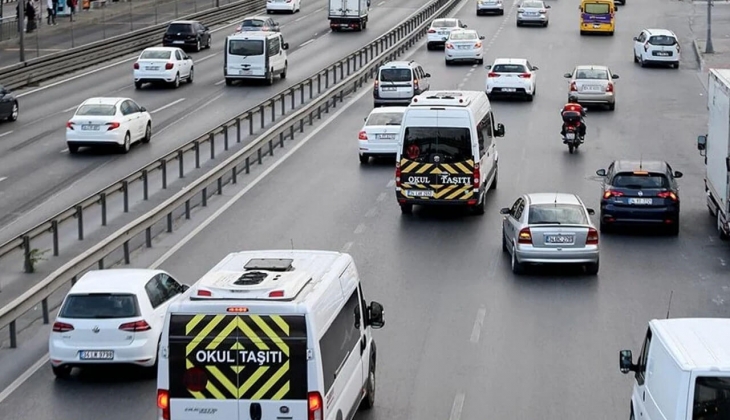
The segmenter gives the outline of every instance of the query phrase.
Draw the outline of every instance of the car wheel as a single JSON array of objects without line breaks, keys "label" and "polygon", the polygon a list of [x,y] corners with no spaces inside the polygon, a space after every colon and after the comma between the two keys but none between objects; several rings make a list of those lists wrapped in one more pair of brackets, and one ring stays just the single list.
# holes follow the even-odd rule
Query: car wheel
[{"label": "car wheel", "polygon": [[674,63],[673,66],[674,69],[679,69],[679,65],[680,65],[679,61],[678,61]]},{"label": "car wheel", "polygon": [[269,70],[269,72],[267,80],[267,84],[269,85],[273,85],[274,83],[274,75],[273,68]]},{"label": "car wheel", "polygon": [[517,27],[521,27],[522,26],[521,22],[517,21],[516,24]]},{"label": "car wheel", "polygon": [[225,83],[227,86],[231,86],[233,84],[233,80],[229,78],[226,78],[225,81]]},{"label": "car wheel", "polygon": [[211,48],[212,38],[211,36],[208,36],[206,43],[206,49],[210,49]]},{"label": "car wheel", "polygon": [[7,118],[8,121],[12,122],[17,120],[19,116],[19,105],[17,101],[15,101],[12,108],[11,112]]},{"label": "car wheel", "polygon": [[445,65],[449,66],[450,64],[451,66],[451,62],[450,61],[445,59]]},{"label": "car wheel", "polygon": [[124,142],[122,146],[121,147],[121,152],[125,154],[129,152],[131,148],[131,136],[129,132],[127,132],[124,138]]},{"label": "car wheel", "polygon": [[373,408],[375,400],[376,380],[375,374],[376,370],[376,359],[375,354],[371,355],[370,366],[367,379],[366,388],[366,394],[361,403],[360,408],[363,410],[368,410]]},{"label": "car wheel", "polygon": [[61,365],[59,366],[52,366],[52,370],[55,377],[59,379],[69,379],[72,368],[70,366],[66,365]]},{"label": "car wheel", "polygon": [[516,248],[513,246],[511,254],[511,268],[513,273],[519,275],[523,273],[524,271],[524,265],[517,260],[516,253]]},{"label": "car wheel", "polygon": [[498,180],[498,168],[496,168],[495,171],[494,179],[493,179],[492,183],[489,188],[490,190],[494,190],[497,188]]},{"label": "car wheel", "polygon": [[545,22],[543,26],[544,27],[548,27],[549,23],[549,21],[547,22]]},{"label": "car wheel", "polygon": [[473,209],[474,214],[478,215],[482,215],[485,214],[485,210],[486,194],[487,196],[486,190],[482,195],[482,197],[480,201]]},{"label": "car wheel", "polygon": [[272,14],[272,11],[270,10],[266,10],[267,14]]},{"label": "car wheel", "polygon": [[598,260],[594,263],[589,263],[585,265],[585,269],[587,274],[593,276],[593,275],[597,275],[599,270],[599,262]]},{"label": "car wheel", "polygon": [[191,67],[189,74],[187,78],[187,83],[193,83],[194,77],[194,68]]},{"label": "car wheel", "polygon": [[639,61],[639,60],[636,55],[634,51],[633,55],[633,59],[634,63],[638,63]]},{"label": "car wheel", "polygon": [[667,233],[671,236],[678,236],[680,231],[679,218],[677,218],[674,224],[670,225],[667,230],[668,231]]},{"label": "car wheel", "polygon": [[640,55],[639,58],[639,63],[641,67],[646,67],[646,64],[643,58],[644,57]]},{"label": "car wheel", "polygon": [[201,51],[202,48],[201,47],[200,39],[198,39],[196,43],[195,50],[197,52]]},{"label": "car wheel", "polygon": [[477,61],[478,62],[476,63],[481,65],[485,62],[484,61],[483,59],[478,59]]},{"label": "car wheel", "polygon": [[142,140],[142,143],[146,143],[144,144],[150,143],[152,135],[151,123],[148,123],[146,128],[145,135]]},{"label": "car wheel", "polygon": [[366,154],[363,154],[359,155],[359,160],[361,164],[367,164],[369,161],[370,156]]},{"label": "car wheel", "polygon": [[[607,223],[601,222],[599,228],[601,233],[604,234],[609,234],[613,231],[613,227]],[[602,214],[600,217],[603,218]]]},{"label": "car wheel", "polygon": [[610,111],[614,111],[616,106],[616,103],[615,102],[608,104],[608,108]]},{"label": "car wheel", "polygon": [[180,85],[180,78],[179,73],[177,73],[173,82],[172,83],[173,88],[178,88]]},{"label": "car wheel", "polygon": [[504,229],[502,229],[502,252],[504,252],[504,253],[508,252],[508,247],[506,237],[504,231]]},{"label": "car wheel", "polygon": [[143,84],[142,82],[136,82],[134,83],[135,89],[140,90],[142,88]]},{"label": "car wheel", "polygon": [[67,144],[68,148],[70,154],[77,154],[79,150],[79,146],[74,144]]},{"label": "car wheel", "polygon": [[404,214],[412,214],[413,206],[412,204],[400,204],[401,213]]},{"label": "car wheel", "polygon": [[534,99],[534,94],[529,94],[526,96],[526,100],[529,102],[532,102]]},{"label": "car wheel", "polygon": [[280,75],[281,80],[282,79],[286,79],[287,76],[288,64],[285,64],[285,65],[284,69]]}]

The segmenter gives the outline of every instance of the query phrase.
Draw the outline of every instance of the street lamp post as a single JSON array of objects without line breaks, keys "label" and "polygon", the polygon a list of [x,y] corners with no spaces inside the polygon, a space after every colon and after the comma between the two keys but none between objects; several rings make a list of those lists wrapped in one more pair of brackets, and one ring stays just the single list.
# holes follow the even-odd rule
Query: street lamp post
[{"label": "street lamp post", "polygon": [[18,5],[18,9],[17,20],[19,35],[19,56],[20,62],[25,62],[25,44],[24,40],[25,26],[25,9],[26,5],[25,0],[19,0]]},{"label": "street lamp post", "polygon": [[709,54],[714,53],[714,48],[713,48],[711,31],[712,27],[712,9],[714,0],[707,0],[707,29],[706,44],[705,53]]}]

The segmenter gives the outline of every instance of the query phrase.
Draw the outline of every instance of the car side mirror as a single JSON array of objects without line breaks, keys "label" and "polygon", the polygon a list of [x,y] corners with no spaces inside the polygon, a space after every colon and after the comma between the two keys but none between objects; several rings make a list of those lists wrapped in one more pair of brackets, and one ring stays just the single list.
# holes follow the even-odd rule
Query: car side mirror
[{"label": "car side mirror", "polygon": [[589,215],[595,215],[595,210],[591,208],[587,208],[587,211]]},{"label": "car side mirror", "polygon": [[0,90],[0,96],[3,96],[9,93],[9,91],[4,88],[3,88],[1,89]]},{"label": "car side mirror", "polygon": [[707,141],[707,136],[705,135],[701,135],[697,137],[697,146],[698,150],[703,151],[706,149]]},{"label": "car side mirror", "polygon": [[510,213],[511,209],[509,208],[504,208],[500,209],[500,214],[505,215],[511,214]]},{"label": "car side mirror", "polygon": [[612,77],[612,79],[619,79],[619,75],[615,74],[613,74]]},{"label": "car side mirror", "polygon": [[464,25],[463,23],[462,28],[467,28],[468,27],[465,23]]},{"label": "car side mirror", "polygon": [[540,69],[536,66],[532,66],[532,69],[530,70],[536,71],[534,70],[538,70]]},{"label": "car side mirror", "polygon": [[674,178],[679,178],[683,177],[683,173],[679,171],[675,171],[674,174]]},{"label": "car side mirror", "polygon": [[140,112],[145,112],[148,110],[144,107],[140,107]]},{"label": "car side mirror", "polygon": [[638,41],[638,37],[633,37],[634,42],[635,41]]},{"label": "car side mirror", "polygon": [[607,176],[605,175],[607,174],[605,169],[600,169],[596,171],[596,175],[603,177]]},{"label": "car side mirror", "polygon": [[208,31],[206,32],[210,31],[210,28],[206,26],[204,27],[205,31]]},{"label": "car side mirror", "polygon": [[619,362],[620,368],[621,373],[627,374],[631,371],[635,371],[636,367],[633,363],[632,350],[620,350],[620,358]]},{"label": "car side mirror", "polygon": [[382,305],[378,302],[372,301],[368,308],[368,324],[371,328],[375,329],[379,329],[383,327],[385,323],[384,316],[384,309]]},{"label": "car side mirror", "polygon": [[190,287],[189,285],[185,284],[181,284],[180,287],[180,291],[183,292],[187,291]]},{"label": "car side mirror", "polygon": [[505,128],[503,124],[502,123],[498,123],[496,128],[495,135],[495,136],[499,137],[503,137],[505,134]]},{"label": "car side mirror", "polygon": [[572,77],[572,73],[565,73],[564,76],[564,78],[570,78]]},{"label": "car side mirror", "polygon": [[431,74],[429,73],[425,73],[424,77],[429,78],[431,77]]},{"label": "car side mirror", "polygon": [[552,7],[549,5],[545,5],[546,10],[547,9],[550,9]]},{"label": "car side mirror", "polygon": [[289,45],[288,43],[284,43],[282,46],[283,51],[284,50],[288,50],[289,49]]},{"label": "car side mirror", "polygon": [[492,65],[487,65],[484,67],[486,70],[490,70],[492,67]]},{"label": "car side mirror", "polygon": [[485,36],[479,36],[480,41],[481,40],[484,40],[485,38]]}]

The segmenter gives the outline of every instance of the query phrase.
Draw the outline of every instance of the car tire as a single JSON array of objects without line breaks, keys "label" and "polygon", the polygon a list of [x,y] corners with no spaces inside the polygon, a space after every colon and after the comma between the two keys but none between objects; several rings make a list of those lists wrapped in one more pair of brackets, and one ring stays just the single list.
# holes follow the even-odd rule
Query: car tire
[{"label": "car tire", "polygon": [[582,36],[586,35],[586,32],[582,30],[580,32],[581,37]]},{"label": "car tire", "polygon": [[504,10],[500,10],[498,14],[498,15],[503,16],[504,14]]},{"label": "car tire", "polygon": [[142,143],[146,144],[150,143],[152,135],[152,131],[151,124],[152,123],[148,122],[145,132],[145,135],[142,140]]},{"label": "car tire", "polygon": [[614,36],[614,31],[612,31],[607,34],[610,36]]},{"label": "car tire", "polygon": [[58,366],[52,366],[52,371],[55,377],[59,379],[64,379],[64,380],[69,378],[71,373],[72,367],[71,367],[67,365],[62,365]]},{"label": "car tire", "polygon": [[270,10],[266,10],[267,14],[272,14],[272,11]]},{"label": "car tire", "polygon": [[138,90],[142,89],[143,83],[141,82],[135,82],[134,85],[136,90]]},{"label": "car tire", "polygon": [[478,9],[476,12],[476,16],[482,16],[482,14]]},{"label": "car tire", "polygon": [[490,184],[489,190],[496,190],[498,183],[498,166],[495,170],[495,173],[494,178],[491,185]]},{"label": "car tire", "polygon": [[451,61],[445,59],[445,64],[446,66],[450,66],[452,64]]},{"label": "car tire", "polygon": [[484,59],[478,59],[477,62],[477,64],[482,65],[484,63]]},{"label": "car tire", "polygon": [[281,74],[280,72],[280,78],[282,79],[286,79],[287,75],[288,65],[288,63],[285,63],[285,66],[282,72]]},{"label": "car tire", "polygon": [[482,197],[480,201],[477,205],[473,207],[473,213],[477,215],[483,215],[485,214],[485,210],[486,198],[487,195],[486,190],[482,195]]},{"label": "car tire", "polygon": [[69,154],[77,154],[79,150],[79,146],[75,144],[66,143],[69,151]]},{"label": "car tire", "polygon": [[639,56],[639,63],[642,68],[646,67],[646,64],[644,60],[643,61],[643,56]]},{"label": "car tire", "polygon": [[516,24],[517,27],[521,27],[522,26],[521,22],[517,21]]},{"label": "car tire", "polygon": [[639,60],[634,51],[633,55],[633,59],[634,63],[639,63]]},{"label": "car tire", "polygon": [[667,230],[667,233],[671,236],[678,236],[680,231],[679,218],[677,218],[675,223],[669,226]]},{"label": "car tire", "polygon": [[524,273],[524,265],[517,260],[516,253],[516,248],[513,246],[511,254],[511,267],[513,274],[520,275]]},{"label": "car tire", "polygon": [[195,52],[197,52],[201,51],[202,48],[201,43],[199,38],[196,43],[195,49]]},{"label": "car tire", "polygon": [[366,394],[362,401],[360,405],[360,410],[369,410],[373,408],[375,401],[376,381],[375,377],[376,369],[376,357],[374,353],[370,356],[370,366],[367,379],[366,386],[365,390]]},{"label": "car tire", "polygon": [[210,49],[211,47],[212,41],[212,37],[210,36],[208,36],[206,43],[206,49]]},{"label": "car tire", "polygon": [[191,67],[189,74],[186,80],[186,82],[190,84],[193,83],[194,79],[194,67]]},{"label": "car tire", "polygon": [[412,214],[413,206],[413,204],[400,204],[401,213],[405,215],[409,215]]},{"label": "car tire", "polygon": [[677,62],[673,63],[672,67],[675,69],[679,69],[680,64],[678,60]]},{"label": "car tire", "polygon": [[177,73],[173,82],[171,83],[173,88],[178,89],[180,85],[180,77],[179,73]]},{"label": "car tire", "polygon": [[233,84],[233,80],[229,78],[225,78],[225,82],[226,86],[231,86]]},{"label": "car tire", "polygon": [[360,164],[367,164],[369,161],[370,156],[366,154],[362,154],[358,156],[360,157],[359,158]]},{"label": "car tire", "polygon": [[530,94],[526,96],[526,99],[528,102],[532,102],[534,99],[534,94]]},{"label": "car tire", "polygon": [[504,227],[502,230],[502,251],[503,253],[507,253],[508,251],[508,247],[506,237],[504,231]]},{"label": "car tire", "polygon": [[608,104],[608,108],[610,111],[614,111],[616,106],[616,103],[615,102]]},{"label": "car tire", "polygon": [[19,114],[19,105],[17,101],[15,101],[11,110],[11,112],[7,118],[7,121],[13,122],[18,120]]},{"label": "car tire", "polygon": [[547,22],[545,22],[543,26],[544,27],[548,27],[549,23],[549,21]]},{"label": "car tire", "polygon": [[[614,228],[610,225],[603,222],[601,222],[599,227],[600,233],[604,234],[608,234],[612,233],[613,229]],[[601,218],[604,216],[600,216]]]},{"label": "car tire", "polygon": [[123,144],[120,148],[121,153],[126,154],[131,150],[131,136],[129,132],[128,131],[125,135]]},{"label": "car tire", "polygon": [[274,84],[274,73],[273,68],[269,70],[269,73],[267,79],[267,84],[270,86]]},{"label": "car tire", "polygon": [[585,270],[587,275],[593,276],[597,275],[599,270],[599,260],[598,260],[594,263],[589,263],[585,265]]}]

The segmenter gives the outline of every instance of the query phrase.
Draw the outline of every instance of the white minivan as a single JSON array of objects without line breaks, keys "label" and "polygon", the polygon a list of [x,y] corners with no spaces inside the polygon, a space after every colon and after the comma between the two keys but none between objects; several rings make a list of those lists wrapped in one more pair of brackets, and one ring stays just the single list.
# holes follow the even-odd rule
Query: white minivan
[{"label": "white minivan", "polygon": [[288,60],[286,51],[290,46],[284,42],[281,33],[277,32],[250,31],[229,35],[226,40],[224,60],[224,74],[226,85],[232,85],[236,79],[265,79],[269,85],[273,84],[275,76],[279,75],[283,80],[287,76]]},{"label": "white minivan", "polygon": [[650,321],[638,360],[634,365],[631,350],[620,350],[620,369],[623,374],[634,373],[633,389],[630,406],[630,420],[721,420],[730,419],[730,319],[714,318],[676,318]]}]

